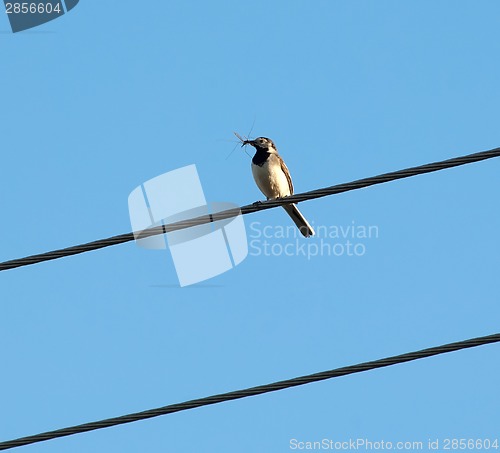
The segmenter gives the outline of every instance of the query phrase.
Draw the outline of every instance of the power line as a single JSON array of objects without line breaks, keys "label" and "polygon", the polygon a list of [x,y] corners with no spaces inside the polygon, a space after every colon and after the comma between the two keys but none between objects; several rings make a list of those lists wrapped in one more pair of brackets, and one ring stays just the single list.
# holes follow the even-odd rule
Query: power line
[{"label": "power line", "polygon": [[259,386],[211,396],[121,416],[83,424],[7,441],[0,442],[0,450],[5,450],[53,439],[138,421],[150,418],[205,406],[267,393],[324,380],[385,367],[473,347],[500,342],[500,333],[475,338],[439,346],[359,364],[303,376]]},{"label": "power line", "polygon": [[137,237],[144,238],[221,220],[233,217],[241,213],[243,215],[280,206],[284,204],[301,202],[363,188],[396,180],[472,163],[500,156],[500,147],[491,150],[458,157],[450,159],[379,175],[294,195],[281,199],[264,201],[216,213],[165,225],[150,228],[134,235],[134,233],[128,233],[75,246],[17,259],[7,261],[0,263],[0,271],[6,270],[61,258],[132,241]]}]

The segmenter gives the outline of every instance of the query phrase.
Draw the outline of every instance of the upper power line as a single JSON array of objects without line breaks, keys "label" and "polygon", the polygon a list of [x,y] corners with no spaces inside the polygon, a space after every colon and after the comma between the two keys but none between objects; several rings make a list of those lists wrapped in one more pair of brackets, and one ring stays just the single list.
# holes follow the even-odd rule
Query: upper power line
[{"label": "upper power line", "polygon": [[[467,155],[388,173],[293,195],[285,198],[265,201],[219,212],[165,225],[150,228],[139,233],[138,237],[143,238],[166,233],[199,225],[226,219],[233,217],[240,213],[244,215],[262,210],[274,208],[289,203],[296,203],[341,193],[387,182],[472,163],[500,156],[500,147],[491,150]],[[82,253],[132,241],[137,237],[132,232],[83,244],[17,259],[6,261],[0,263],[0,271],[11,269]]]},{"label": "upper power line", "polygon": [[446,353],[493,343],[500,342],[500,333],[484,336],[394,356],[381,359],[294,378],[269,384],[244,389],[170,405],[144,411],[74,426],[7,441],[0,442],[0,451],[53,439],[110,427],[200,407],[272,392],[324,380],[380,368]]}]

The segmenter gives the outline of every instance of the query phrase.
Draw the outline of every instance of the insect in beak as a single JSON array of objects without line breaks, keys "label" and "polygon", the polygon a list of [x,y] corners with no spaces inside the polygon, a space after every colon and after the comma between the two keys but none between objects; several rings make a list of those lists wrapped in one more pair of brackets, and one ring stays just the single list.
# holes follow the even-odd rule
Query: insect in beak
[{"label": "insect in beak", "polygon": [[[253,142],[252,140],[248,140],[248,137],[245,138],[245,139],[236,132],[233,132],[234,134],[238,139],[242,147],[246,146],[248,144],[252,144]],[[237,146],[237,144],[236,144],[231,152],[226,158],[226,160],[230,157],[236,148]],[[245,148],[245,153],[250,157],[251,157],[247,150]]]},{"label": "insect in beak", "polygon": [[247,139],[243,139],[237,132],[234,132],[234,135],[239,139],[241,143],[241,147],[243,147],[248,144],[251,144],[251,141]]}]

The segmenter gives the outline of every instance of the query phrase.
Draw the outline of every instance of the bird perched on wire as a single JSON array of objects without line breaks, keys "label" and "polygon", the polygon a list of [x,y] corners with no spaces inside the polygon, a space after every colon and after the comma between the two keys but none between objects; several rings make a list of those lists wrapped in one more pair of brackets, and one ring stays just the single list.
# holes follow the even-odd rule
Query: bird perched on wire
[{"label": "bird perched on wire", "polygon": [[[286,197],[293,194],[293,185],[289,171],[283,160],[278,153],[276,146],[271,139],[264,137],[259,137],[254,140],[244,140],[236,134],[241,141],[243,146],[250,145],[254,147],[256,152],[252,160],[252,173],[255,181],[258,187],[268,200],[273,199]],[[315,235],[314,230],[299,210],[296,205],[291,203],[282,206],[291,218],[303,236],[308,237]]]}]

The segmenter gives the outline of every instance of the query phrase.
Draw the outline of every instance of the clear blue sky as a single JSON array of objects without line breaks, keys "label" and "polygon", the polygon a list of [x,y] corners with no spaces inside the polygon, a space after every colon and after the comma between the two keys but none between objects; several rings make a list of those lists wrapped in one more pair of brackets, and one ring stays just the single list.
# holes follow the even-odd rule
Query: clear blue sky
[{"label": "clear blue sky", "polygon": [[[246,204],[262,198],[251,177],[249,157],[231,142],[233,129],[245,135],[256,120],[252,134],[273,137],[292,174],[298,192],[500,146],[498,111],[500,103],[498,28],[500,5],[497,1],[362,1],[148,2],[84,0],[64,17],[27,32],[12,34],[6,16],[0,14],[1,68],[0,139],[2,153],[0,200],[3,217],[0,260],[8,260],[130,231],[127,197],[135,187],[154,176],[195,163],[208,200]],[[2,372],[0,379],[0,436],[3,440],[261,384],[500,331],[498,275],[500,250],[499,159],[303,203],[300,210],[317,226],[377,226],[378,237],[355,240],[365,246],[364,256],[250,256],[233,270],[202,284],[180,289],[169,251],[147,251],[131,243],[43,264],[0,273],[0,332]],[[499,437],[499,346],[493,345],[265,395],[25,447],[25,452],[290,452],[290,439],[307,440],[363,438],[386,441]],[[288,225],[285,211],[276,209],[246,216],[246,225]],[[291,239],[270,239],[283,246]],[[328,244],[343,240],[322,238]]]}]

